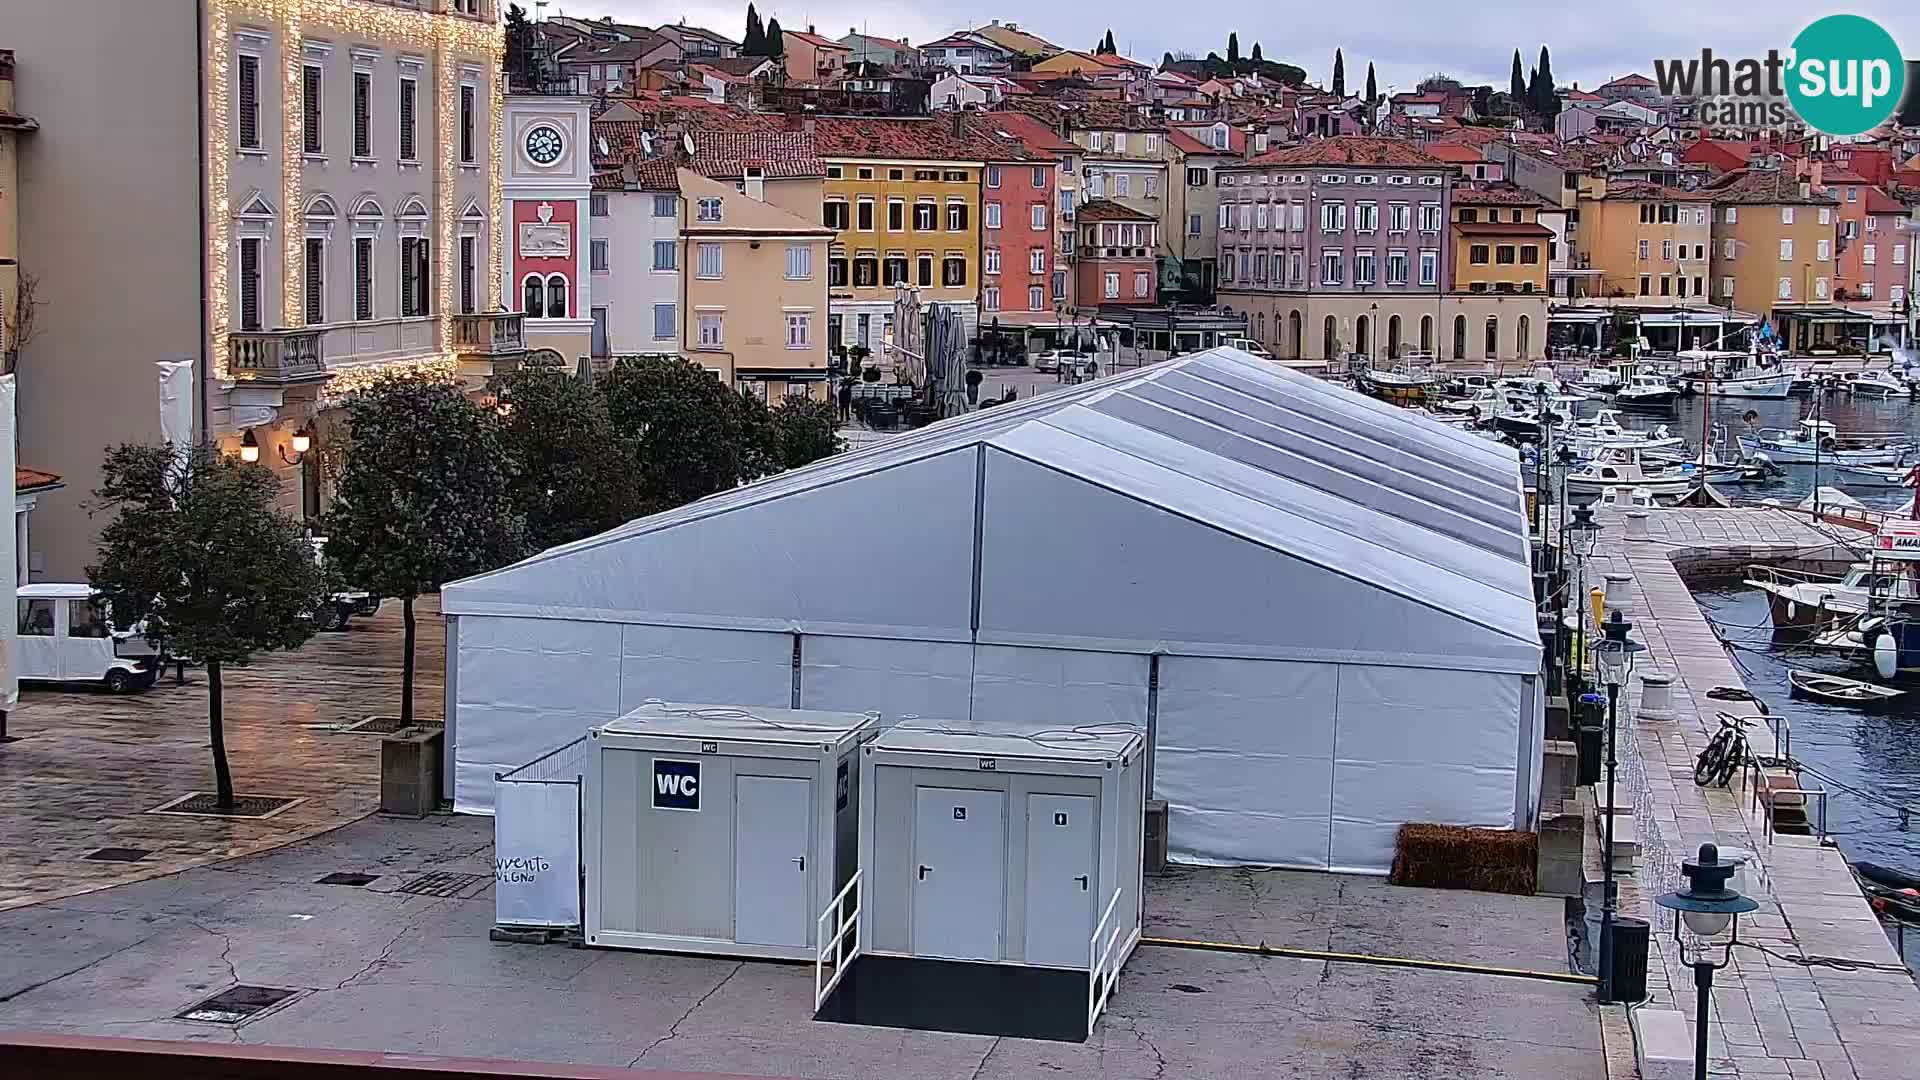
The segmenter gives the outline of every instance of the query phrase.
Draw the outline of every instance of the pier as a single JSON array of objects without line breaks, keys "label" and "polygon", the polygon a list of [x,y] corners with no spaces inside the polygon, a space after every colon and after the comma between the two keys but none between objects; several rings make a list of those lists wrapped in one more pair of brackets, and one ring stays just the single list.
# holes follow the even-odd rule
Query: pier
[{"label": "pier", "polygon": [[[1646,919],[1653,928],[1646,1009],[1674,1010],[1693,1023],[1693,977],[1672,937],[1672,915],[1655,907],[1655,897],[1680,887],[1679,863],[1705,842],[1752,851],[1744,888],[1763,906],[1741,921],[1731,964],[1714,978],[1711,1033],[1712,1075],[1891,1080],[1915,1076],[1920,1054],[1920,993],[1861,893],[1839,848],[1821,843],[1817,799],[1809,795],[1806,809],[1816,835],[1785,835],[1770,828],[1765,801],[1755,797],[1756,772],[1746,770],[1726,789],[1697,787],[1691,774],[1695,758],[1718,729],[1717,712],[1752,715],[1757,706],[1707,697],[1717,687],[1745,688],[1739,673],[1682,576],[1731,575],[1750,562],[1845,563],[1849,553],[1834,540],[1846,530],[1815,526],[1805,516],[1774,508],[1659,511],[1634,516],[1632,533],[1625,513],[1601,512],[1602,534],[1585,572],[1588,585],[1604,584],[1607,573],[1630,575],[1620,607],[1647,648],[1633,674],[1672,677],[1670,718],[1641,716],[1642,679],[1620,701],[1621,813],[1631,812],[1640,850],[1630,873],[1618,876],[1620,915]],[[1604,1009],[1601,1022],[1610,1078],[1635,1076],[1635,1043],[1625,1009]],[[1776,732],[1758,724],[1747,732],[1750,746],[1760,757],[1775,753]],[[1599,896],[1599,844],[1586,844],[1589,905]]]}]

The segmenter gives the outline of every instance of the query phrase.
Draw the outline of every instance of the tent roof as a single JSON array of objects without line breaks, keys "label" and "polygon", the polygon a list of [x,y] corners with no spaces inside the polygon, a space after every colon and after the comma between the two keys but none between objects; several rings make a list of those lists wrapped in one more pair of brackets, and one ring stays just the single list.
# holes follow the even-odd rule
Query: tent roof
[{"label": "tent roof", "polygon": [[[734,489],[541,554],[510,567],[446,586],[442,608],[451,614],[538,610],[564,562],[752,508],[809,496],[964,450],[992,451],[1183,520],[1185,526],[1237,538],[1475,627],[1494,642],[1434,642],[1432,652],[1488,656],[1538,648],[1519,465],[1515,452],[1395,407],[1224,347],[976,413]],[[648,615],[647,602],[604,602],[614,621],[680,623],[684,606]],[[1073,535],[1069,518],[1058,536],[1061,547],[1097,564],[1111,537]],[[970,504],[984,496],[946,485],[906,485],[907,498]],[[886,531],[888,521],[907,517],[896,504],[883,517],[845,524],[850,543]],[[1151,612],[1141,626],[1114,633],[1114,641],[1153,639]],[[768,620],[807,630],[802,612],[765,611]],[[1183,572],[1179,553],[1168,552],[1163,565],[1170,578]],[[751,603],[778,607],[777,591]],[[749,580],[741,588],[766,591]]]}]

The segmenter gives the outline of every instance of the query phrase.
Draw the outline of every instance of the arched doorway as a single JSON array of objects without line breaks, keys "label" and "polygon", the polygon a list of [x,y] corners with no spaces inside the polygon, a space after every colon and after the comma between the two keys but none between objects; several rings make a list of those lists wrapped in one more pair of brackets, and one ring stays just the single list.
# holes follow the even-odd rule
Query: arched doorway
[{"label": "arched doorway", "polygon": [[1498,316],[1488,316],[1485,325],[1485,357],[1489,360],[1498,360]]},{"label": "arched doorway", "polygon": [[1467,339],[1467,318],[1463,313],[1455,317],[1453,334],[1452,359],[1459,360],[1466,359]]},{"label": "arched doorway", "polygon": [[1256,326],[1255,339],[1263,343],[1268,340],[1267,335],[1267,315],[1264,311],[1256,314],[1255,318]]},{"label": "arched doorway", "polygon": [[1290,357],[1296,359],[1301,358],[1303,345],[1302,338],[1303,330],[1301,313],[1297,309],[1289,311],[1288,320],[1288,339],[1290,343]]},{"label": "arched doorway", "polygon": [[1371,322],[1369,317],[1365,315],[1356,316],[1355,325],[1355,351],[1370,358],[1372,354],[1371,343]]},{"label": "arched doorway", "polygon": [[1332,362],[1338,358],[1339,346],[1336,317],[1332,315],[1325,316],[1323,328],[1323,356],[1327,361]]},{"label": "arched doorway", "polygon": [[1434,344],[1433,338],[1434,326],[1434,317],[1430,315],[1423,315],[1421,321],[1419,350],[1431,358],[1433,354]]},{"label": "arched doorway", "polygon": [[1401,350],[1401,318],[1398,314],[1394,314],[1389,317],[1387,337],[1387,354],[1389,359],[1396,360],[1400,358]]},{"label": "arched doorway", "polygon": [[1516,347],[1519,360],[1525,361],[1530,356],[1530,318],[1525,315],[1518,316]]}]

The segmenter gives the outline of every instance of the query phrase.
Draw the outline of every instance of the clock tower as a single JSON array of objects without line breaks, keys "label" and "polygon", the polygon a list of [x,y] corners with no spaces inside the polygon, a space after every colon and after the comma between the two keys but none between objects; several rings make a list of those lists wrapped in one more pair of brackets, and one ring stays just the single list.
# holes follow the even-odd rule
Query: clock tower
[{"label": "clock tower", "polygon": [[571,371],[592,351],[593,301],[589,268],[592,159],[589,98],[546,94],[515,94],[504,99],[502,194],[509,258],[503,261],[502,293],[507,309],[525,313],[524,332],[529,359],[557,360]]}]

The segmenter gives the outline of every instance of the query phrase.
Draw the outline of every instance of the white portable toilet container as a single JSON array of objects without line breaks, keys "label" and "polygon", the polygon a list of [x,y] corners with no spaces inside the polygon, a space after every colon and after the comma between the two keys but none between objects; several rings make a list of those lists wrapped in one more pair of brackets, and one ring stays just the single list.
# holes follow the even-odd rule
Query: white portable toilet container
[{"label": "white portable toilet container", "polygon": [[[1085,1039],[1118,971],[1139,942],[1143,880],[1144,774],[1140,732],[1113,728],[1014,734],[965,724],[913,721],[885,731],[861,753],[860,880],[857,891],[858,959],[846,965],[843,1001],[822,1010],[827,1019],[1046,1038]],[[821,979],[821,1005],[833,987]]]},{"label": "white portable toilet container", "polygon": [[815,917],[855,872],[859,772],[855,751],[878,730],[878,714],[651,702],[589,733],[583,798],[586,890],[585,937],[589,945],[781,959],[813,959]]}]

